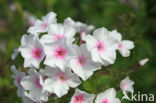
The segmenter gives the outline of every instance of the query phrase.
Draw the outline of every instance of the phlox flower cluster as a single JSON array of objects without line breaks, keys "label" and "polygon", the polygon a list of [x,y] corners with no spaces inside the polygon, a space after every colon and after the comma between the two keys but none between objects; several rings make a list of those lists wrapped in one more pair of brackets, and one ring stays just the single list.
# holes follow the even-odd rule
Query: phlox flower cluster
[{"label": "phlox flower cluster", "polygon": [[[28,28],[27,33],[22,36],[21,40],[21,44],[18,49],[17,48],[12,55],[13,60],[19,52],[24,60],[23,64],[24,68],[29,68],[28,72],[22,72],[17,70],[15,66],[12,66],[11,69],[14,73],[13,78],[15,79],[14,83],[18,88],[17,92],[18,96],[22,97],[24,103],[43,103],[47,102],[51,94],[55,94],[59,98],[67,94],[70,88],[77,88],[82,82],[87,80],[96,71],[102,69],[102,66],[107,66],[115,63],[117,50],[124,57],[130,56],[130,50],[134,48],[134,43],[129,40],[122,40],[121,34],[116,30],[110,31],[103,27],[95,29],[94,25],[90,25],[83,23],[74,21],[69,17],[66,18],[63,23],[57,23],[56,13],[50,12],[40,20],[36,20],[34,24]],[[113,88],[111,88],[95,96],[95,94],[90,94],[84,91],[78,90],[80,89],[75,89],[75,93],[71,99],[70,103],[93,103],[94,99],[96,103],[120,103],[120,100],[116,96],[116,90]],[[120,87],[122,91],[128,92],[132,92],[134,82],[130,81],[128,77],[122,81]]]}]

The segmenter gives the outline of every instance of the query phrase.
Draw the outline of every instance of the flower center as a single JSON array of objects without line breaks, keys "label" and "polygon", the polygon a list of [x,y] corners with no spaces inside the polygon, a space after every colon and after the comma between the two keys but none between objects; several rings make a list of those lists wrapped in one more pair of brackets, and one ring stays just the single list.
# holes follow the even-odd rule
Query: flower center
[{"label": "flower center", "polygon": [[43,23],[40,27],[42,30],[46,29],[48,25],[47,22],[45,23]]},{"label": "flower center", "polygon": [[67,78],[65,73],[61,72],[60,71],[57,75],[57,80],[61,82],[65,82]]},{"label": "flower center", "polygon": [[18,85],[22,88],[23,88],[21,84],[21,79],[23,78],[19,77],[18,76],[17,81]]},{"label": "flower center", "polygon": [[85,56],[81,55],[77,58],[77,63],[78,65],[83,66],[87,63],[87,58]]},{"label": "flower center", "polygon": [[40,59],[42,55],[42,50],[40,48],[36,48],[36,46],[32,51],[32,56],[36,59]]},{"label": "flower center", "polygon": [[58,59],[64,59],[66,55],[66,50],[60,46],[58,46],[54,51],[54,56]]},{"label": "flower center", "polygon": [[84,99],[84,98],[83,94],[78,94],[80,95],[76,95],[74,98],[74,103],[83,103]]},{"label": "flower center", "polygon": [[98,52],[103,52],[103,51],[105,48],[105,46],[103,42],[98,41],[96,44],[95,48],[96,48]]},{"label": "flower center", "polygon": [[36,87],[42,89],[42,85],[40,83],[40,78],[38,77],[36,77],[34,81]]},{"label": "flower center", "polygon": [[104,99],[101,103],[110,103],[108,99]]},{"label": "flower center", "polygon": [[123,44],[121,43],[119,43],[119,48],[122,49],[123,48]]},{"label": "flower center", "polygon": [[123,83],[123,88],[126,89],[127,87],[127,85],[124,81]]}]

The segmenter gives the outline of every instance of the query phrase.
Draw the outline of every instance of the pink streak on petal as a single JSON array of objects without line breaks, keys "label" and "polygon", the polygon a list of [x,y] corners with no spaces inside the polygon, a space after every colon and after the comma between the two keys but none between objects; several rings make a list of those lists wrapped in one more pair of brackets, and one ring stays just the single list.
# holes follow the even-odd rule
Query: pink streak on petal
[{"label": "pink streak on petal", "polygon": [[122,49],[123,48],[123,44],[121,43],[119,43],[119,48]]},{"label": "pink streak on petal", "polygon": [[20,75],[17,79],[17,82],[20,87],[23,88],[21,84],[22,77]]},{"label": "pink streak on petal", "polygon": [[63,83],[64,82],[67,80],[67,77],[65,73],[63,72],[58,72],[57,75],[57,80]]},{"label": "pink streak on petal", "polygon": [[101,103],[110,103],[108,99],[106,99],[108,98],[104,99]]},{"label": "pink streak on petal", "polygon": [[98,40],[95,46],[95,47],[99,53],[103,52],[105,49],[105,44],[103,42],[99,41]]},{"label": "pink streak on petal", "polygon": [[34,83],[36,87],[42,89],[42,85],[40,83],[40,79],[41,78],[37,77],[34,79]]},{"label": "pink streak on petal", "polygon": [[82,66],[84,66],[87,62],[87,58],[85,56],[81,55],[79,55],[77,59],[77,65]]},{"label": "pink streak on petal", "polygon": [[32,51],[32,57],[36,59],[41,59],[42,55],[42,51],[43,53],[42,49],[35,47]]},{"label": "pink streak on petal", "polygon": [[54,41],[56,41],[62,38],[64,38],[64,35],[60,34],[58,36],[57,34],[54,38]]},{"label": "pink streak on petal", "polygon": [[46,21],[45,23],[44,23],[40,26],[41,27],[39,28],[43,30],[47,28],[48,24]]},{"label": "pink streak on petal", "polygon": [[75,96],[74,97],[74,103],[83,103],[84,101],[84,95],[83,94],[79,94]]},{"label": "pink streak on petal", "polygon": [[86,32],[85,30],[81,30],[79,33],[79,34],[81,37],[83,33],[87,33]]},{"label": "pink streak on petal", "polygon": [[128,88],[127,87],[127,83],[123,82],[123,84],[122,84],[124,89]]},{"label": "pink streak on petal", "polygon": [[54,51],[54,56],[58,59],[64,59],[66,56],[66,52],[67,54],[66,49],[62,48],[62,46],[60,46],[56,47],[56,49]]}]

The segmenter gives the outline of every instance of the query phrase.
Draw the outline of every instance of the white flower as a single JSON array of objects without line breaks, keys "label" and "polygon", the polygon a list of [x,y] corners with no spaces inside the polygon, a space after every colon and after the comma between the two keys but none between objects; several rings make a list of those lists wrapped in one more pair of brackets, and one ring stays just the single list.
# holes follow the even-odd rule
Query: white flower
[{"label": "white flower", "polygon": [[108,89],[105,91],[97,95],[97,97],[95,101],[95,103],[121,103],[121,101],[117,98],[116,97],[116,92],[114,88],[109,88],[111,89]]},{"label": "white flower", "polygon": [[98,29],[97,29],[93,32],[93,36],[89,35],[83,37],[83,40],[86,41],[87,48],[90,53],[91,51],[92,59],[93,61],[102,63],[102,64],[106,66],[110,64],[113,64],[115,62],[116,56],[116,50],[118,47],[118,41],[113,38],[110,36],[109,35],[108,30],[103,27]]},{"label": "white flower", "polygon": [[89,94],[83,91],[81,91],[78,89],[76,89],[75,92],[74,96],[72,97],[70,103],[93,103],[93,101],[95,97],[95,95],[93,94]]},{"label": "white flower", "polygon": [[71,59],[69,63],[69,66],[73,71],[75,73],[83,79],[84,81],[88,79],[93,73],[95,71],[101,68],[101,64],[100,63],[96,63],[92,61],[91,56],[92,55],[88,52],[85,44],[83,44],[79,47],[76,45],[74,45],[74,48],[76,57]]},{"label": "white flower", "polygon": [[68,46],[70,45],[67,45],[66,39],[62,38],[64,39],[60,39],[53,43],[49,43],[45,44],[44,48],[45,50],[46,58],[44,62],[44,64],[52,67],[59,67],[63,72],[64,70],[64,69],[67,65],[68,61],[72,58],[73,58],[74,54],[73,56],[73,51],[71,47]]},{"label": "white flower", "polygon": [[13,51],[12,55],[11,53],[11,59],[14,60],[15,60],[15,59],[17,56],[19,52],[18,48],[15,48]]},{"label": "white flower", "polygon": [[29,91],[28,95],[35,101],[47,101],[48,99],[48,93],[46,90],[45,92],[43,80],[42,76],[38,73],[37,72],[35,69],[31,68],[28,72],[29,75],[24,78],[21,82],[21,84],[25,90],[29,90]]},{"label": "white flower", "polygon": [[70,87],[74,88],[78,86],[81,82],[77,75],[73,74],[69,68],[66,68],[65,71],[66,72],[62,72],[60,69],[56,68],[52,68],[48,66],[46,66],[45,70],[45,74],[49,77],[45,80],[45,89],[50,92],[52,93],[53,92],[59,97],[60,97],[68,93],[69,87]]},{"label": "white flower", "polygon": [[145,65],[149,60],[149,58],[146,58],[141,60],[140,59],[139,63],[141,66]]},{"label": "white flower", "polygon": [[42,44],[40,42],[38,37],[33,35],[27,35],[29,36],[24,35],[22,38],[21,42],[21,46],[19,47],[19,51],[20,51],[22,56],[25,60],[24,61],[24,67],[33,67],[33,66],[37,68],[39,68],[40,61],[41,62],[44,58],[45,56]]},{"label": "white flower", "polygon": [[134,92],[134,87],[133,89],[134,82],[133,81],[128,78],[130,77],[126,77],[125,79],[121,81],[120,86],[121,90],[125,92]]},{"label": "white flower", "polygon": [[93,25],[88,25],[84,23],[77,21],[79,22],[76,22],[69,17],[68,17],[64,20],[64,24],[72,26],[76,29],[77,33],[81,34],[80,35],[84,32],[88,34],[89,33],[95,28]]},{"label": "white flower", "polygon": [[38,20],[36,21],[34,26],[31,26],[28,30],[29,33],[37,35],[40,33],[45,32],[47,32],[49,25],[53,23],[56,23],[56,14],[53,12],[51,12],[46,15],[47,16],[42,17],[42,20]]},{"label": "white flower", "polygon": [[12,78],[16,79],[14,81],[14,85],[18,87],[17,94],[17,95],[21,97],[23,95],[24,91],[23,86],[21,84],[21,80],[25,77],[25,73],[23,72],[21,72],[15,69],[17,68],[13,65],[11,66],[11,70],[15,75],[12,76]]},{"label": "white flower", "polygon": [[71,43],[75,40],[74,37],[75,33],[76,35],[76,31],[73,27],[65,25],[59,24],[51,24],[48,30],[48,34],[47,35],[43,35],[41,38],[41,41],[44,43],[55,42],[60,39],[62,38],[66,38],[67,40],[67,42]]},{"label": "white flower", "polygon": [[117,39],[118,43],[118,49],[120,53],[123,57],[128,57],[130,54],[130,50],[134,48],[134,42],[129,40],[122,40],[122,37],[120,33],[119,34],[116,30],[112,30],[114,31],[109,32],[110,35],[116,39]]}]

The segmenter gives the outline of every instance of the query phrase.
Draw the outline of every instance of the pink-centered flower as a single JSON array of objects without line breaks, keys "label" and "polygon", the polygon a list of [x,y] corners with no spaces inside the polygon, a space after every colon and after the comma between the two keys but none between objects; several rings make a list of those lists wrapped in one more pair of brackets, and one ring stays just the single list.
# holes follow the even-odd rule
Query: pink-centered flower
[{"label": "pink-centered flower", "polygon": [[62,38],[64,39],[61,39],[53,43],[47,43],[45,44],[45,48],[44,48],[45,50],[46,58],[44,62],[44,64],[52,67],[59,67],[63,72],[65,69],[65,68],[67,65],[70,59],[73,58],[74,54],[73,53],[72,47],[71,47],[67,44],[66,39]]},{"label": "pink-centered flower", "polygon": [[43,35],[41,38],[41,40],[43,44],[48,43],[55,42],[60,39],[65,38],[66,38],[67,42],[66,40],[67,43],[71,43],[75,40],[74,37],[75,33],[76,35],[76,31],[73,27],[61,24],[52,24],[49,26],[48,33],[47,35]]},{"label": "pink-centered flower", "polygon": [[24,90],[21,84],[21,80],[25,77],[25,73],[23,72],[21,72],[15,69],[17,68],[13,65],[12,67],[11,65],[11,70],[15,75],[12,76],[12,78],[16,79],[14,80],[14,84],[17,88],[18,86],[17,95],[21,97],[23,95],[24,91]]},{"label": "pink-centered flower", "polygon": [[121,101],[117,98],[116,97],[116,92],[114,88],[109,88],[111,89],[108,89],[105,91],[97,95],[97,97],[95,101],[95,103],[121,103]]},{"label": "pink-centered flower", "polygon": [[66,68],[64,72],[63,73],[60,69],[56,68],[52,68],[48,66],[46,66],[45,69],[45,73],[48,77],[45,81],[45,89],[51,93],[55,92],[54,93],[59,97],[63,97],[62,96],[68,93],[69,87],[70,87],[74,88],[78,86],[81,82],[77,75],[73,74],[69,68]]},{"label": "pink-centered flower", "polygon": [[64,59],[66,55],[66,49],[61,46],[60,46],[56,47],[56,49],[54,51],[54,56],[58,59]]},{"label": "pink-centered flower", "polygon": [[53,12],[51,12],[46,15],[47,16],[42,17],[42,20],[36,20],[35,24],[28,29],[29,34],[30,33],[38,36],[39,34],[43,32],[47,32],[49,27],[51,24],[55,24],[56,22],[56,14]]},{"label": "pink-centered flower", "polygon": [[129,40],[122,40],[122,37],[120,33],[115,30],[114,30],[110,32],[109,31],[109,35],[116,39],[118,42],[118,49],[120,53],[123,57],[128,57],[130,54],[130,50],[134,48],[134,42]]},{"label": "pink-centered flower", "polygon": [[76,88],[75,93],[71,99],[70,103],[93,103],[93,101],[95,97],[95,95],[93,94],[89,94],[83,91],[80,91],[78,88],[77,90]]},{"label": "pink-centered flower", "polygon": [[92,59],[93,61],[101,63],[106,66],[110,64],[113,64],[115,62],[116,56],[116,50],[118,47],[118,41],[109,35],[109,34],[108,30],[103,27],[98,29],[97,29],[93,32],[93,36],[89,35],[84,36],[83,39],[85,41],[86,41],[87,48],[90,53],[91,51]]},{"label": "pink-centered flower", "polygon": [[30,92],[27,94],[33,101],[47,101],[48,99],[48,92],[43,88],[45,88],[42,76],[34,69],[32,67],[28,72],[28,76],[26,76],[26,77],[22,79],[21,84],[24,89],[28,91]]},{"label": "pink-centered flower", "polygon": [[21,42],[21,46],[19,47],[19,51],[20,51],[22,56],[25,60],[24,61],[24,67],[33,67],[33,66],[37,68],[39,68],[40,62],[44,59],[45,55],[44,53],[43,46],[40,42],[39,38],[37,36],[31,35],[24,35],[22,38]]},{"label": "pink-centered flower", "polygon": [[99,63],[93,62],[91,56],[86,47],[86,44],[82,44],[82,46],[81,44],[79,48],[77,45],[75,45],[73,46],[75,53],[76,57],[71,59],[69,63],[69,66],[73,71],[75,73],[83,79],[84,81],[88,79],[93,73],[95,71],[101,68],[101,64]]},{"label": "pink-centered flower", "polygon": [[128,78],[130,77],[127,77],[121,81],[120,86],[121,90],[125,92],[134,92],[134,87],[133,89],[134,82],[133,81]]}]

